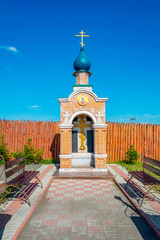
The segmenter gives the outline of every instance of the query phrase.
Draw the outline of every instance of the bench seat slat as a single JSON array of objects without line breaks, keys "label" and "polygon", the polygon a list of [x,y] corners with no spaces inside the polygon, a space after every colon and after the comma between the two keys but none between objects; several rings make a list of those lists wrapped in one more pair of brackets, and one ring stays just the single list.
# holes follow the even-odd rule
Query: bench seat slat
[{"label": "bench seat slat", "polygon": [[160,182],[160,181],[157,181],[159,180],[153,178],[148,174],[142,171],[130,171],[129,173],[134,177],[145,185],[149,185],[152,184],[150,185],[159,184]]},{"label": "bench seat slat", "polygon": [[145,185],[147,185],[154,182],[153,181],[153,180],[148,179],[145,174],[145,172],[141,171],[135,171],[131,172],[128,172],[132,175]]},{"label": "bench seat slat", "polygon": [[5,163],[5,167],[6,169],[11,168],[11,167],[20,163],[24,161],[24,157],[23,156],[20,158],[16,158],[18,159],[12,160],[10,161]]},{"label": "bench seat slat", "polygon": [[150,179],[146,178],[145,172],[141,171],[137,173],[138,175],[142,180],[143,181],[145,182],[143,183],[150,184],[148,183],[152,182],[152,179],[150,182]]},{"label": "bench seat slat", "polygon": [[39,174],[39,171],[33,171],[35,172],[31,171],[24,171],[24,174],[19,177],[20,176],[18,176],[9,182],[8,184],[19,185],[26,185]]},{"label": "bench seat slat", "polygon": [[160,169],[155,168],[152,166],[145,163],[143,163],[143,167],[148,170],[152,172],[153,173],[154,173],[160,176]]},{"label": "bench seat slat", "polygon": [[128,172],[132,175],[134,175],[132,176],[136,178],[145,185],[151,184],[155,184],[158,182],[156,180],[150,177],[151,176],[146,173],[142,171],[134,171],[136,172],[132,171],[134,172]]},{"label": "bench seat slat", "polygon": [[152,185],[152,181],[153,183],[154,184],[158,184],[156,183],[160,184],[160,180],[159,180],[156,178],[145,172],[144,173],[144,178],[150,181]]},{"label": "bench seat slat", "polygon": [[132,171],[134,172],[129,172],[130,174],[141,182],[145,185],[146,183],[146,186],[149,182],[148,181],[146,182],[144,176],[143,177],[143,172],[139,171]]},{"label": "bench seat slat", "polygon": [[150,175],[143,171],[139,171],[138,170],[139,174],[144,181],[148,184],[148,183],[151,184],[149,183],[154,183],[157,181],[155,179],[150,176]]},{"label": "bench seat slat", "polygon": [[7,183],[7,184],[11,184],[15,182],[18,182],[20,178],[21,179],[22,179],[24,175],[25,171],[23,172],[17,176],[13,179],[8,182]]},{"label": "bench seat slat", "polygon": [[39,171],[35,171],[35,172],[32,171],[28,171],[25,175],[24,177],[19,183],[23,185],[26,185],[39,174]]},{"label": "bench seat slat", "polygon": [[148,178],[153,180],[153,182],[157,184],[157,183],[160,184],[160,180],[152,176],[145,172],[145,176]]},{"label": "bench seat slat", "polygon": [[144,157],[143,159],[144,163],[154,164],[152,165],[156,166],[160,168],[160,161],[147,157]]},{"label": "bench seat slat", "polygon": [[26,168],[25,167],[25,164],[23,163],[15,167],[10,170],[6,171],[6,176],[7,178],[13,175],[22,169]]}]

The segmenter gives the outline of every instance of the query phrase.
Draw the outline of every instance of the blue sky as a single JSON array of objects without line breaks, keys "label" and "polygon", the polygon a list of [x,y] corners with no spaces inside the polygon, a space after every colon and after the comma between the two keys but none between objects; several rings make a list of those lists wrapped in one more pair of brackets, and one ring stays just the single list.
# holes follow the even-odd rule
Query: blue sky
[{"label": "blue sky", "polygon": [[83,29],[90,37],[85,39],[85,52],[91,62],[91,73],[90,82],[93,86],[93,90],[100,97],[108,97],[109,99],[106,104],[106,121],[129,122],[131,117],[136,117],[136,122],[151,123],[156,123],[160,124],[160,102],[159,97],[160,79],[160,0],[149,1],[135,0],[115,0],[111,1],[105,0],[76,1],[66,0],[0,0],[0,87],[1,91],[0,114],[0,119],[19,120],[39,120],[58,121],[60,114],[60,107],[57,97],[67,97],[72,91],[72,87],[75,83],[75,79],[72,75],[74,71],[73,66],[73,62],[79,53],[80,47],[80,39],[74,36]]}]

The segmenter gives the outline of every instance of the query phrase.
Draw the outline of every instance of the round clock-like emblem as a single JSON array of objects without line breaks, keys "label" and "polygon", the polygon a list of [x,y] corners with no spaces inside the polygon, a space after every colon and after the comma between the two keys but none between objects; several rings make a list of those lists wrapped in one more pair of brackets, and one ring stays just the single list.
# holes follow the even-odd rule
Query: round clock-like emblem
[{"label": "round clock-like emblem", "polygon": [[81,105],[86,105],[88,101],[88,98],[84,95],[80,95],[78,98],[78,103]]}]

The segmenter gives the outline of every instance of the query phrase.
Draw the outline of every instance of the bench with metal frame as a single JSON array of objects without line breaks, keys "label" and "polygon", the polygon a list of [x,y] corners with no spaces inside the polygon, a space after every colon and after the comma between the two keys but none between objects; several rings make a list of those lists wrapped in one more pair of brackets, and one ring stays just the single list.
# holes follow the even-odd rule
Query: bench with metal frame
[{"label": "bench with metal frame", "polygon": [[[146,170],[155,174],[158,176],[160,176],[160,161],[147,157],[146,157],[142,155],[143,169],[143,171],[129,171],[129,173],[131,176],[127,182],[126,187],[127,189],[128,184],[133,177],[135,178],[143,184],[146,190],[146,191],[142,199],[141,206],[142,206],[144,200],[147,196],[153,190],[155,190],[155,192],[160,191],[160,180],[150,175]],[[156,168],[157,167],[159,168]]]},{"label": "bench with metal frame", "polygon": [[[8,186],[9,187],[11,187],[15,188],[21,191],[21,193],[19,196],[22,201],[28,201],[29,206],[31,206],[29,198],[26,193],[24,189],[22,187],[26,186],[35,178],[37,179],[41,186],[43,189],[43,187],[42,183],[38,177],[38,176],[40,172],[38,171],[25,171],[25,167],[24,156],[21,157],[7,162],[6,163],[2,155],[1,157],[3,158],[4,166],[3,170],[5,175],[5,189],[6,191]],[[8,194],[12,192],[13,193],[15,193],[15,191],[13,192],[11,188],[8,190],[10,191],[6,193]],[[1,200],[3,200],[5,191],[3,191],[2,195]],[[16,175],[16,176],[13,175],[17,174]],[[14,177],[13,178],[13,179],[10,178]],[[37,184],[36,182],[35,184]],[[24,197],[25,195],[25,199]]]}]

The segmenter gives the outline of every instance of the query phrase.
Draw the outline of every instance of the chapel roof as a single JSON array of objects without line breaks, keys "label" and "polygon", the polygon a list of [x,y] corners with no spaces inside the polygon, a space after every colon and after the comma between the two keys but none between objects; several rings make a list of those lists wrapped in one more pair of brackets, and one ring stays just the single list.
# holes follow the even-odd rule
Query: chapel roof
[{"label": "chapel roof", "polygon": [[74,66],[75,71],[89,71],[89,70],[91,66],[90,60],[89,60],[84,51],[84,47],[81,47],[80,52],[78,56],[74,62],[73,66]]}]

